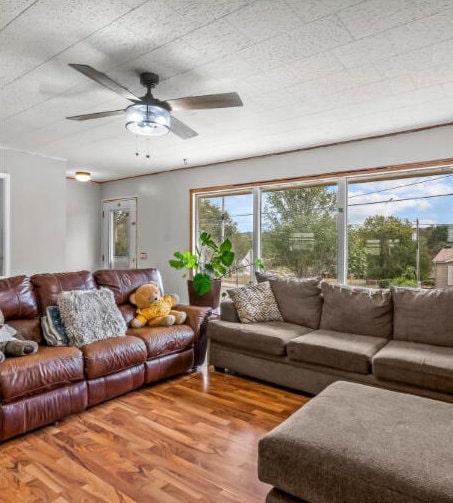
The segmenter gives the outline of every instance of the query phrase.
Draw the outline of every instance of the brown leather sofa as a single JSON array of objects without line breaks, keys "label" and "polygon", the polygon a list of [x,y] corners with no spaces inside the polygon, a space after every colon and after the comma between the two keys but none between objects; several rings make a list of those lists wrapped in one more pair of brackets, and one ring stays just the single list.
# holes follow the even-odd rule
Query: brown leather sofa
[{"label": "brown leather sofa", "polygon": [[93,289],[103,286],[112,290],[115,300],[127,323],[134,317],[134,307],[128,301],[129,295],[140,285],[152,280],[158,282],[163,292],[161,275],[155,268],[133,270],[100,270],[93,273],[85,271],[50,274],[37,274],[31,277],[17,276],[0,280],[0,307],[5,317],[5,322],[17,329],[25,338],[37,341],[41,345],[37,354],[16,358],[8,358],[0,366],[0,440],[4,440],[53,422],[152,382],[167,378],[192,369],[203,362],[206,350],[206,328],[211,309],[202,307],[178,305],[177,309],[188,313],[185,325],[166,327],[146,327],[138,329],[129,328],[125,336],[98,341],[79,348],[71,347],[47,347],[41,333],[40,320],[49,305],[56,305],[58,295],[63,291]]}]

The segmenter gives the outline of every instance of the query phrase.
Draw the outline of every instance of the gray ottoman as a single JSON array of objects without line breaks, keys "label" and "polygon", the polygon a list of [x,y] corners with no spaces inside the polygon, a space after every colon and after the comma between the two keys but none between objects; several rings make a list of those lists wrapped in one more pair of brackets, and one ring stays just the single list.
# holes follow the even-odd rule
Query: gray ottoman
[{"label": "gray ottoman", "polygon": [[407,503],[412,502],[453,503],[453,405],[438,401],[357,384],[338,381],[328,387],[280,425],[260,440],[258,465],[259,479],[276,487],[268,494],[267,503],[290,502],[305,500],[311,503]]}]

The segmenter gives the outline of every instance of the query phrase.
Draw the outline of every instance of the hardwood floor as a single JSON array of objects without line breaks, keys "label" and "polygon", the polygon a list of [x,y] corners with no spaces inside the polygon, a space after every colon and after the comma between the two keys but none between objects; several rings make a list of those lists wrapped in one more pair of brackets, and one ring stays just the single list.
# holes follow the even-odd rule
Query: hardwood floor
[{"label": "hardwood floor", "polygon": [[247,503],[262,502],[270,487],[257,480],[257,440],[308,401],[307,397],[245,379],[205,370],[189,374],[136,391],[66,419],[57,426],[50,426],[0,445],[0,503],[70,502],[145,503],[224,503]]}]

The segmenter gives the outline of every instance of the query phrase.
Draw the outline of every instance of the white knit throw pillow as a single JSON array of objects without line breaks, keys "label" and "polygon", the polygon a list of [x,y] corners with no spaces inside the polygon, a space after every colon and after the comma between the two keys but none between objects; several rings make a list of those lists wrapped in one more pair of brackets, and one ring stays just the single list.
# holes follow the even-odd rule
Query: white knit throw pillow
[{"label": "white knit throw pillow", "polygon": [[98,290],[78,290],[62,292],[58,299],[58,304],[60,312],[69,341],[69,345],[79,347],[96,341],[125,335],[127,328],[126,323],[114,300],[113,292],[106,288],[102,288]]}]

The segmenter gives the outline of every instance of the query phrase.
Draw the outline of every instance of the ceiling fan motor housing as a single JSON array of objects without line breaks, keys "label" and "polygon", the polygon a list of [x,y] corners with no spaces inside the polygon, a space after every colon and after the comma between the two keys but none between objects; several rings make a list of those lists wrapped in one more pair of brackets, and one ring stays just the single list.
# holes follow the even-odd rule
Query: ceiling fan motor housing
[{"label": "ceiling fan motor housing", "polygon": [[159,77],[157,74],[150,72],[142,72],[144,73],[140,73],[140,81],[141,85],[149,89],[155,87],[158,83],[159,85]]}]

